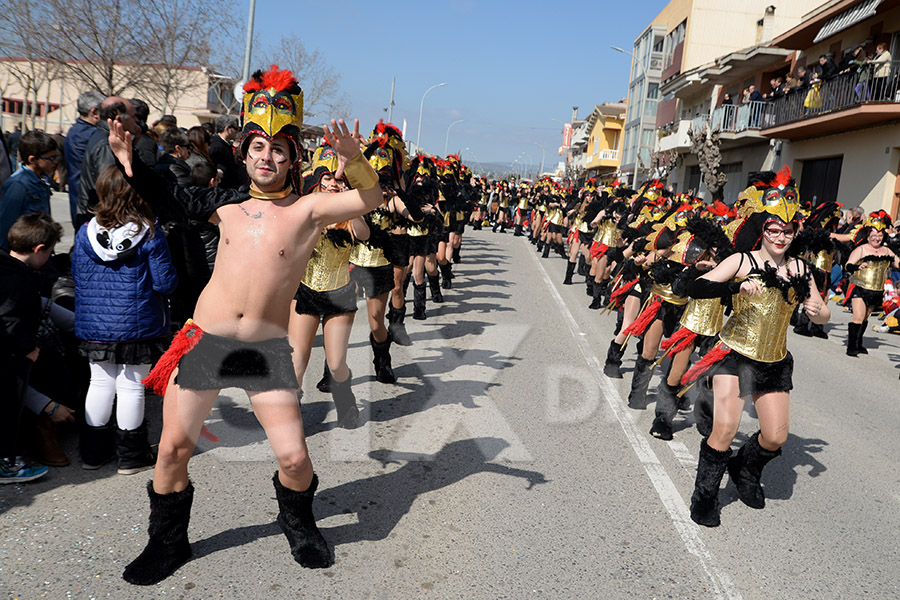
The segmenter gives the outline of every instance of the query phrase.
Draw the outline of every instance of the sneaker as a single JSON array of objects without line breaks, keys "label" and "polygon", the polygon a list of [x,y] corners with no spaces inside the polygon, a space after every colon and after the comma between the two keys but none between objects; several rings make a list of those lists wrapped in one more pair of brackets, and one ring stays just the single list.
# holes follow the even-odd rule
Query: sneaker
[{"label": "sneaker", "polygon": [[18,458],[12,463],[0,460],[0,484],[18,483],[22,483],[38,479],[47,473],[49,469],[47,466],[31,466],[24,463],[20,458]]}]

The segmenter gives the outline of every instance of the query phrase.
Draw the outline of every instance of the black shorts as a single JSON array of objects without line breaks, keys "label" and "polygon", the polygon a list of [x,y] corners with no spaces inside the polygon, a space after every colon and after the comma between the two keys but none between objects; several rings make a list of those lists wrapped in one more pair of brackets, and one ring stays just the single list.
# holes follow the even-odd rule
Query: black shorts
[{"label": "black shorts", "polygon": [[429,253],[430,241],[434,236],[428,234],[421,236],[409,236],[409,256],[425,256]]},{"label": "black shorts", "polygon": [[459,235],[463,235],[465,231],[466,222],[462,220],[457,222],[450,228],[452,233],[455,233]]},{"label": "black shorts", "polygon": [[301,283],[294,298],[297,302],[294,310],[299,314],[307,314],[323,316],[327,315],[351,313],[357,310],[356,302],[357,298],[355,282],[351,282],[337,289],[322,292],[316,291]]},{"label": "black shorts", "polygon": [[712,374],[724,374],[737,376],[739,380],[739,392],[742,398],[749,395],[777,392],[789,392],[792,388],[793,357],[790,352],[780,361],[773,363],[767,363],[754,360],[744,356],[733,350],[716,366]]},{"label": "black shorts", "polygon": [[673,335],[680,326],[680,320],[684,312],[686,305],[677,305],[669,302],[663,301],[659,311],[655,319],[663,321],[663,336],[667,338]]},{"label": "black shorts", "polygon": [[410,236],[407,234],[390,234],[392,242],[392,248],[389,252],[387,258],[391,261],[392,265],[400,267],[405,267],[409,265],[410,251]]},{"label": "black shorts", "polygon": [[394,265],[385,265],[378,267],[365,267],[355,266],[351,271],[351,280],[357,284],[363,291],[367,298],[373,298],[391,291],[394,286]]},{"label": "black shorts", "polygon": [[862,288],[855,284],[854,287],[850,294],[850,298],[854,298],[857,297],[863,300],[867,308],[872,309],[881,309],[883,306],[883,300],[884,296],[883,292],[870,290]]},{"label": "black shorts", "polygon": [[555,225],[551,223],[548,227],[548,232],[552,234],[563,234],[566,232],[564,225]]},{"label": "black shorts", "polygon": [[219,390],[229,387],[235,387],[250,391],[265,391],[281,389],[295,390],[299,387],[292,361],[292,348],[286,338],[277,338],[256,342],[248,342],[204,333],[194,348],[180,359],[175,383],[181,387],[193,390]]}]

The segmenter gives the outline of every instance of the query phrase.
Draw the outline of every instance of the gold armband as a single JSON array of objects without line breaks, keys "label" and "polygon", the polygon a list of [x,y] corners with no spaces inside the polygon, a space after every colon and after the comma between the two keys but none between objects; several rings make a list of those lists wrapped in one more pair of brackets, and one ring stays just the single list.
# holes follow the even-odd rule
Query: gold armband
[{"label": "gold armband", "polygon": [[368,161],[367,162],[361,153],[359,153],[345,164],[343,172],[350,186],[359,191],[371,189],[378,185],[379,181],[378,176]]}]

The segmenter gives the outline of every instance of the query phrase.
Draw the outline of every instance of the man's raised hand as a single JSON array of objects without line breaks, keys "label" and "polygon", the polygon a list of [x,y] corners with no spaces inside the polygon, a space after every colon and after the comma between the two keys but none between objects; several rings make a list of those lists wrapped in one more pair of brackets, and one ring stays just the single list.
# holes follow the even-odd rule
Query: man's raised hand
[{"label": "man's raised hand", "polygon": [[133,150],[131,133],[125,131],[121,123],[117,120],[111,119],[107,119],[110,132],[108,140],[112,151],[117,160],[123,165],[126,175],[129,177],[133,176],[132,165]]},{"label": "man's raised hand", "polygon": [[332,118],[330,127],[326,123],[323,127],[325,138],[331,145],[338,155],[339,163],[335,178],[339,179],[343,174],[344,165],[360,152],[360,144],[359,123],[358,119],[354,119],[354,128],[352,132],[349,129],[343,119],[336,121]]}]

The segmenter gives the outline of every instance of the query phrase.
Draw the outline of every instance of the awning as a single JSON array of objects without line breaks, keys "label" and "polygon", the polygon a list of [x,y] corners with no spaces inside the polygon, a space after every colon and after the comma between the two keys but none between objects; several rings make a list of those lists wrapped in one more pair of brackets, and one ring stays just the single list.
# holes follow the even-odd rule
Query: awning
[{"label": "awning", "polygon": [[817,43],[864,20],[874,15],[879,4],[881,4],[882,0],[865,0],[864,2],[828,20],[815,37],[812,43]]}]

